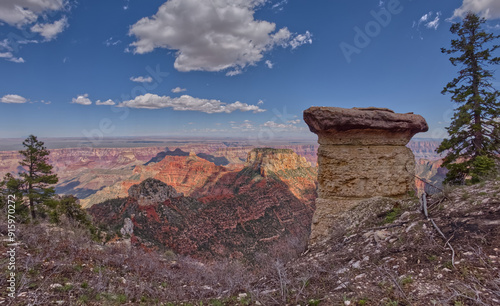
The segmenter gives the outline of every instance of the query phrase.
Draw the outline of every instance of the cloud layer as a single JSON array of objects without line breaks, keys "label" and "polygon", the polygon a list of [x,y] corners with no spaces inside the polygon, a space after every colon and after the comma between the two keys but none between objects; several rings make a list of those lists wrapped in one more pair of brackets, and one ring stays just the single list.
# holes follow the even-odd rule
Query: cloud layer
[{"label": "cloud layer", "polygon": [[60,33],[68,26],[67,18],[64,15],[61,19],[56,21],[52,23],[43,23],[45,24],[38,23],[31,27],[31,31],[39,34],[44,37],[46,41],[49,41],[53,39]]},{"label": "cloud layer", "polygon": [[9,61],[17,63],[23,63],[25,62],[23,58],[21,57],[16,57],[10,52],[0,52],[0,58],[3,58]]},{"label": "cloud layer", "polygon": [[264,112],[265,110],[256,105],[251,105],[244,103],[238,101],[230,104],[224,103],[218,100],[210,99],[203,99],[192,97],[188,95],[183,95],[180,97],[172,98],[168,96],[160,96],[148,93],[144,95],[138,96],[132,100],[124,101],[117,106],[122,107],[138,108],[149,109],[154,109],[171,108],[178,111],[198,111],[211,114],[212,113],[231,113],[237,110],[245,112],[247,111],[251,111],[255,113]]},{"label": "cloud layer", "polygon": [[175,89],[174,87],[171,91],[174,93],[177,93],[184,92],[188,89],[177,87]]},{"label": "cloud layer", "polygon": [[75,104],[86,105],[91,105],[92,103],[90,99],[88,99],[88,94],[84,94],[82,95],[78,95],[77,98],[73,98],[71,103]]},{"label": "cloud layer", "polygon": [[[41,35],[45,41],[49,41],[55,39],[57,35],[64,31],[68,26],[68,20],[66,16],[58,17],[59,20],[51,21],[51,14],[67,11],[69,8],[69,0],[0,0],[0,25],[5,23],[11,26],[14,26],[27,32],[30,31]],[[20,40],[13,42],[11,38],[0,41],[0,58],[17,63],[25,63],[24,59],[16,56],[12,53],[16,51],[13,46],[17,45],[33,43],[38,43],[39,41],[35,39],[30,39]],[[38,22],[39,19],[43,19],[44,22]]]},{"label": "cloud layer", "polygon": [[311,34],[307,32],[299,35],[291,33],[286,27],[277,30],[274,23],[254,19],[255,9],[264,4],[267,0],[213,0],[209,1],[187,0],[170,0],[162,4],[155,15],[143,18],[130,27],[129,35],[136,37],[136,41],[131,44],[135,53],[142,54],[150,52],[157,48],[164,48],[177,51],[174,66],[178,71],[191,71],[195,70],[210,71],[218,71],[231,69],[226,75],[235,75],[241,73],[242,69],[249,65],[253,65],[262,59],[264,53],[278,46],[296,48],[304,44],[312,43]]},{"label": "cloud layer", "polygon": [[96,101],[96,105],[101,106],[111,106],[116,104],[113,100],[109,99],[105,101],[98,100]]},{"label": "cloud layer", "polygon": [[21,26],[36,22],[39,16],[50,11],[58,11],[64,9],[67,3],[67,0],[2,0],[0,3],[0,21],[6,22],[7,24],[20,27]]},{"label": "cloud layer", "polygon": [[28,100],[25,98],[21,96],[13,94],[7,94],[9,95],[4,95],[0,100],[0,102],[5,103],[12,103],[19,104],[26,103]]},{"label": "cloud layer", "polygon": [[153,80],[151,76],[146,77],[140,76],[138,77],[131,77],[130,80],[134,82],[143,83],[151,83]]},{"label": "cloud layer", "polygon": [[464,17],[467,13],[469,11],[476,13],[483,17],[487,19],[493,19],[500,18],[500,1],[496,0],[463,0],[461,7],[455,10],[452,18],[460,18]]}]

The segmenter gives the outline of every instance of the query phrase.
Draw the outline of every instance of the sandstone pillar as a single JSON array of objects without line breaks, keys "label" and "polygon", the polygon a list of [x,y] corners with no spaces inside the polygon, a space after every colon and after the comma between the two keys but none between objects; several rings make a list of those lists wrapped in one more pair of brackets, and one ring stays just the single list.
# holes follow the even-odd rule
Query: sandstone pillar
[{"label": "sandstone pillar", "polygon": [[311,242],[327,239],[335,219],[335,215],[354,206],[362,200],[378,196],[397,198],[403,197],[413,188],[415,164],[413,153],[405,146],[416,133],[427,131],[428,127],[424,117],[412,113],[402,114],[395,113],[391,110],[382,108],[358,108],[348,109],[333,107],[312,107],[304,111],[304,119],[312,132],[318,135],[318,163],[319,167],[318,176],[319,187],[311,234]]}]

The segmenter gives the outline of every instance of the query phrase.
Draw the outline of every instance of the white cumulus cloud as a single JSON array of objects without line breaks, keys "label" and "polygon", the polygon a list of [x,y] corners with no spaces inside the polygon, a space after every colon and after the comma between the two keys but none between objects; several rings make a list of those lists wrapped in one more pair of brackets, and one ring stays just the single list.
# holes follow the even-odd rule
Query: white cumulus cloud
[{"label": "white cumulus cloud", "polygon": [[171,91],[171,92],[176,93],[184,92],[188,89],[177,87],[175,89],[174,87]]},{"label": "white cumulus cloud", "polygon": [[116,104],[115,102],[110,99],[109,99],[105,101],[98,100],[96,101],[96,105],[107,106],[111,106]]},{"label": "white cumulus cloud", "polygon": [[470,11],[479,15],[487,19],[495,19],[500,18],[500,1],[496,0],[463,0],[462,4],[459,8],[455,9],[452,18],[462,18]]},{"label": "white cumulus cloud", "polygon": [[59,11],[64,9],[69,1],[66,0],[0,0],[0,21],[3,21],[10,25],[19,27],[36,22],[39,16],[51,11]]},{"label": "white cumulus cloud", "polygon": [[270,69],[272,69],[274,65],[270,60],[266,60],[265,62],[266,66]]},{"label": "white cumulus cloud", "polygon": [[299,34],[292,33],[286,28],[277,29],[274,23],[263,20],[256,20],[253,15],[260,5],[264,4],[267,0],[212,0],[208,1],[190,0],[169,0],[159,7],[158,12],[150,17],[144,17],[130,27],[129,35],[135,37],[136,41],[131,44],[134,53],[142,54],[150,52],[157,48],[164,48],[177,51],[174,66],[178,71],[191,71],[195,70],[214,71],[231,70],[226,74],[230,76],[240,74],[243,68],[261,61],[265,52],[269,51],[278,46],[296,48],[301,45],[312,42],[311,33]]},{"label": "white cumulus cloud", "polygon": [[[39,34],[44,38],[43,42],[52,40],[68,26],[68,21],[66,16],[60,17],[60,12],[67,12],[70,8],[70,0],[0,0],[0,24],[14,26],[26,32],[24,36],[28,37],[28,31]],[[0,44],[0,49],[6,49],[3,51],[15,52],[13,39],[4,39]],[[24,63],[24,59],[16,56],[11,53],[8,57],[5,52],[0,57],[13,62],[20,63]],[[33,39],[23,39],[14,41],[16,45],[36,43],[40,41]]]},{"label": "white cumulus cloud", "polygon": [[25,98],[21,96],[13,94],[7,94],[9,95],[4,95],[0,100],[0,102],[5,103],[12,103],[19,104],[26,103],[28,100]]},{"label": "white cumulus cloud", "polygon": [[53,39],[59,34],[64,31],[64,30],[68,25],[67,19],[65,16],[58,20],[52,23],[38,23],[31,27],[31,31],[39,34],[44,37],[46,41],[49,41]]},{"label": "white cumulus cloud", "polygon": [[23,58],[21,57],[16,57],[10,52],[0,52],[0,58],[3,58],[9,61],[17,63],[23,63],[25,62]]},{"label": "white cumulus cloud", "polygon": [[91,105],[92,103],[90,99],[88,99],[88,94],[84,94],[82,95],[78,95],[77,98],[73,98],[71,103],[75,104],[86,105]]},{"label": "white cumulus cloud", "polygon": [[138,77],[131,77],[130,80],[134,82],[143,83],[151,83],[153,80],[151,76],[146,77],[140,76]]},{"label": "white cumulus cloud", "polygon": [[117,105],[120,107],[140,108],[147,109],[154,109],[171,108],[178,111],[197,111],[211,114],[212,113],[231,113],[236,110],[243,111],[251,111],[255,113],[264,112],[265,110],[256,105],[251,105],[237,101],[230,104],[213,99],[203,99],[197,98],[187,95],[183,95],[180,97],[173,98],[168,96],[160,96],[148,93],[148,94],[138,96],[131,100],[125,101]]}]

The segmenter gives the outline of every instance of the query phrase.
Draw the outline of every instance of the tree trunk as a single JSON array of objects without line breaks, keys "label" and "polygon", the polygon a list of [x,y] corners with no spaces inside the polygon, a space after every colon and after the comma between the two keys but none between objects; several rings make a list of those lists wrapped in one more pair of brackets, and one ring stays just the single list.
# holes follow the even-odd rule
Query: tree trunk
[{"label": "tree trunk", "polygon": [[28,189],[29,203],[31,212],[32,220],[34,221],[36,218],[36,214],[34,206],[33,192],[33,188],[32,184],[33,180],[33,175],[34,169],[33,171],[34,165],[33,156],[31,156],[30,159],[30,164],[29,171],[30,181],[28,185]]},{"label": "tree trunk", "polygon": [[[474,132],[474,138],[473,143],[474,149],[473,158],[477,157],[481,155],[483,138],[481,119],[480,99],[481,99],[479,91],[480,80],[479,69],[475,52],[472,52],[471,56],[473,80],[472,79],[473,98],[473,109],[474,117],[473,115],[474,125],[480,129],[475,131]],[[472,31],[472,37],[471,46],[474,47],[476,34],[474,28]]]},{"label": "tree trunk", "polygon": [[34,207],[34,198],[33,200],[31,192],[32,190],[32,186],[30,182],[28,192],[29,199],[29,203],[32,219],[33,220],[35,220],[36,216],[35,210]]}]

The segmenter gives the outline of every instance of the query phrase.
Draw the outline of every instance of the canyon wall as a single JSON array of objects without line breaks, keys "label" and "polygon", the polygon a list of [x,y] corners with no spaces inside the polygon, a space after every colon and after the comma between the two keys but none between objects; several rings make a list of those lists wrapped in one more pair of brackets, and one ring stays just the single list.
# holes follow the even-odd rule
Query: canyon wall
[{"label": "canyon wall", "polygon": [[[174,155],[178,151],[186,156],[193,151],[201,157],[220,165],[225,165],[227,169],[240,170],[247,160],[248,153],[253,147],[238,142],[222,143],[202,143],[180,144],[181,149],[172,151],[164,147],[108,148],[82,148],[52,149],[48,158],[59,178],[59,182],[56,186],[56,192],[60,194],[72,194],[81,199],[85,199],[83,203],[94,203],[118,196],[126,197],[128,188],[142,179],[156,176],[156,170],[144,169],[143,165],[158,163],[167,155]],[[440,142],[436,140],[412,140],[407,145],[413,152],[418,163],[426,163],[420,158],[425,158],[431,161],[440,158],[434,151]],[[298,144],[284,145],[280,144],[273,148],[280,149],[290,149],[306,159],[313,167],[317,167],[317,144]],[[1,151],[0,156],[0,178],[7,172],[16,173],[22,170],[18,166],[20,156],[17,151]],[[438,170],[433,167],[427,167],[422,164],[417,170],[417,175],[424,178],[432,178],[432,182],[441,183],[443,169]],[[185,192],[185,188],[179,185],[174,180],[170,182]],[[419,181],[417,181],[417,187],[421,187]],[[99,192],[100,195],[92,196]]]},{"label": "canyon wall", "polygon": [[[132,243],[148,248],[159,249],[171,249],[176,253],[193,256],[202,259],[210,259],[221,256],[254,260],[256,254],[271,252],[273,248],[285,249],[288,240],[297,242],[291,247],[300,253],[307,244],[316,195],[315,172],[306,160],[289,150],[257,149],[248,153],[244,167],[239,170],[228,170],[195,156],[167,156],[155,165],[169,172],[149,178],[137,182],[128,189],[128,194],[122,198],[108,200],[88,208],[94,220],[111,232],[129,233]],[[213,165],[210,172],[207,167],[178,176],[167,170],[175,163],[183,168],[193,164],[193,167]],[[185,193],[179,192],[184,189],[183,184],[197,186],[195,190],[190,189]],[[194,176],[204,172],[204,179]],[[174,188],[174,184],[180,188]]]}]

